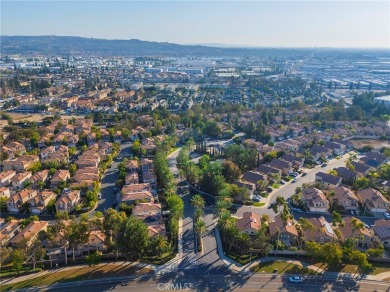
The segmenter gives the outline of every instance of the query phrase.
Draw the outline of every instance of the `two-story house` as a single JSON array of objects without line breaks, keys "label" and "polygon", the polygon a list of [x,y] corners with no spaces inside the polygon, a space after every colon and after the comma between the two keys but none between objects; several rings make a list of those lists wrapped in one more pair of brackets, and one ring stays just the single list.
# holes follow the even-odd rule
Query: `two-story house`
[{"label": "two-story house", "polygon": [[374,235],[374,240],[378,243],[383,245],[386,250],[390,249],[390,220],[380,219],[376,220],[374,226],[372,226],[372,228]]},{"label": "two-story house", "polygon": [[27,182],[32,176],[32,175],[31,171],[25,171],[27,172],[18,173],[11,179],[12,189],[15,190],[21,190],[24,186],[25,182]]},{"label": "two-story house", "polygon": [[57,201],[56,201],[55,205],[57,213],[64,212],[66,212],[71,213],[79,203],[81,198],[81,194],[80,190],[74,190],[72,191],[63,193]]},{"label": "two-story house", "polygon": [[324,213],[328,212],[329,208],[329,202],[326,197],[324,193],[320,190],[316,188],[307,188],[302,191],[302,200],[305,204],[307,209],[311,212],[317,212]]},{"label": "two-story house", "polygon": [[338,187],[341,183],[342,182],[342,178],[335,176],[323,172],[319,172],[315,174],[315,181],[317,181],[321,183],[324,189],[330,189]]},{"label": "two-story house", "polygon": [[332,205],[349,211],[350,210],[356,211],[360,208],[358,204],[359,200],[352,190],[349,189],[343,186],[340,186],[336,188],[331,190],[330,189],[329,195],[330,193],[330,198]]},{"label": "two-story house", "polygon": [[0,187],[10,186],[12,178],[16,175],[16,172],[12,170],[8,170],[10,171],[5,171],[1,173],[0,174]]},{"label": "two-story house", "polygon": [[299,235],[294,223],[291,219],[288,219],[286,223],[283,221],[280,215],[277,215],[274,222],[270,222],[268,228],[269,226],[269,231],[270,237],[273,241],[278,240],[282,241],[287,247],[294,246],[296,245],[297,241]]},{"label": "two-story house", "polygon": [[[345,217],[343,218],[344,224],[337,227],[340,230],[342,242],[349,238],[354,239],[357,241],[357,246],[363,248],[368,248],[372,246],[373,238],[373,234],[371,234],[370,230],[364,226],[360,220],[349,216],[350,217]],[[353,224],[354,221],[361,225],[363,227],[359,228]]]},{"label": "two-story house", "polygon": [[30,199],[34,198],[37,194],[37,190],[25,189],[10,196],[7,202],[7,208],[9,212],[18,212],[22,209],[23,205],[27,203]]},{"label": "two-story house", "polygon": [[160,220],[161,216],[161,204],[150,202],[146,203],[139,203],[133,207],[132,212],[133,215],[138,217],[143,220],[153,221],[157,221]]},{"label": "two-story house", "polygon": [[125,162],[125,169],[130,172],[138,172],[139,170],[139,164],[137,160],[129,160]]},{"label": "two-story house", "polygon": [[380,213],[385,213],[390,206],[390,202],[377,190],[370,188],[366,188],[368,189],[360,190],[357,192],[357,196],[359,199],[364,208],[371,212]]},{"label": "two-story house", "polygon": [[51,181],[51,188],[54,189],[58,187],[62,182],[67,182],[70,178],[70,173],[68,170],[64,170],[60,169],[61,170],[57,170],[57,171],[52,177],[50,183]]},{"label": "two-story house", "polygon": [[22,241],[26,241],[27,246],[31,246],[31,245],[38,236],[39,232],[42,231],[46,231],[48,226],[48,221],[34,221],[28,224],[28,225],[9,241],[11,246],[13,247],[17,247]]},{"label": "two-story house", "polygon": [[52,200],[56,198],[56,194],[53,192],[49,190],[44,190],[26,202],[30,205],[30,212],[33,214],[41,214],[45,212],[47,206],[50,202]]},{"label": "two-story house", "polygon": [[17,234],[17,233],[21,228],[18,220],[11,220],[0,227],[0,244],[2,247],[7,245],[9,240]]},{"label": "two-story house", "polygon": [[302,229],[302,234],[304,238],[305,241],[314,241],[320,243],[325,243],[339,240],[337,236],[332,228],[331,224],[323,217],[322,216],[319,218],[309,218],[308,221],[312,224],[313,228],[307,229]]},{"label": "two-story house", "polygon": [[235,223],[236,226],[240,232],[243,232],[249,235],[256,235],[258,231],[261,227],[261,216],[258,214],[251,212],[244,212],[242,217],[237,219]]}]

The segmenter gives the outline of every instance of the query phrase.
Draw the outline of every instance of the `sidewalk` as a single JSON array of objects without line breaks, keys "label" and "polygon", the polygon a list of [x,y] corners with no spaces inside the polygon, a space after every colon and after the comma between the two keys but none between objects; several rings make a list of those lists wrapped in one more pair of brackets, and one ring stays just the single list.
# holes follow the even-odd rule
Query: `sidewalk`
[{"label": "sidewalk", "polygon": [[175,257],[166,263],[161,266],[156,266],[155,271],[155,275],[160,275],[162,274],[171,272],[177,269],[181,262],[181,260],[183,256],[183,238],[182,240],[183,232],[183,220],[181,217],[179,220],[178,241],[178,252]]},{"label": "sidewalk", "polygon": [[223,251],[219,230],[215,227],[215,236],[217,244],[217,248],[218,254],[226,266],[235,271],[240,273],[249,274],[254,274],[250,271],[251,268],[260,264],[261,263],[269,262],[278,260],[305,267],[314,271],[320,274],[325,278],[329,278],[333,279],[338,278],[361,279],[380,281],[390,277],[390,271],[381,273],[376,275],[355,274],[351,273],[347,273],[329,272],[322,269],[316,266],[297,260],[293,260],[289,258],[273,256],[274,257],[266,257],[259,259],[254,260],[246,265],[241,265],[225,255]]}]

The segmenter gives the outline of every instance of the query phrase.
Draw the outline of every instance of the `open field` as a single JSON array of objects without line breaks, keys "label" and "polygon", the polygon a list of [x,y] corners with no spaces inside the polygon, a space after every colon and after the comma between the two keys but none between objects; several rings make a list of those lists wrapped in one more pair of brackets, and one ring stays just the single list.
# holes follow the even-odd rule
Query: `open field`
[{"label": "open field", "polygon": [[356,149],[360,149],[364,147],[365,146],[369,146],[373,147],[374,150],[379,150],[383,148],[384,147],[390,147],[390,143],[387,141],[376,140],[370,139],[359,139],[355,140],[350,140],[350,141]]}]

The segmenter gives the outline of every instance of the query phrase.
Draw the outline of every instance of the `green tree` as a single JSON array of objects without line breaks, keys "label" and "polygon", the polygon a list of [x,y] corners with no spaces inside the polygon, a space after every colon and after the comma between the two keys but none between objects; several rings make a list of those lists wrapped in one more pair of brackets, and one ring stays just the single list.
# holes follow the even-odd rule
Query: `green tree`
[{"label": "green tree", "polygon": [[42,243],[41,240],[37,239],[33,242],[33,243],[28,249],[28,253],[33,263],[33,270],[34,268],[35,270],[37,261],[41,259],[46,253],[45,249],[42,247]]},{"label": "green tree", "polygon": [[75,221],[72,220],[69,226],[70,230],[69,237],[69,243],[72,248],[73,262],[75,262],[75,249],[79,246],[84,244],[88,242],[88,240],[90,233],[90,231],[87,220],[79,220],[79,222]]},{"label": "green tree", "polygon": [[332,216],[332,222],[333,226],[337,226],[339,225],[343,226],[344,224],[344,222],[341,216],[342,215],[335,211],[333,211]]},{"label": "green tree", "polygon": [[76,164],[73,164],[73,163],[69,165],[69,171],[72,176],[74,175],[77,169],[77,168]]},{"label": "green tree", "polygon": [[120,250],[127,260],[139,259],[143,256],[149,244],[148,228],[144,222],[140,219],[132,215],[127,218],[122,227],[118,241]]},{"label": "green tree", "polygon": [[368,178],[364,177],[358,177],[353,184],[353,188],[356,190],[366,189],[372,185],[372,183]]},{"label": "green tree", "polygon": [[93,254],[86,256],[86,262],[89,267],[92,267],[94,273],[94,271],[96,266],[98,266],[101,260],[101,258],[102,252],[98,251],[95,251]]},{"label": "green tree", "polygon": [[167,202],[168,208],[170,212],[171,216],[172,216],[179,219],[180,218],[183,216],[184,212],[184,205],[183,201],[179,195],[173,194],[174,195],[170,195],[167,199]]},{"label": "green tree", "polygon": [[226,180],[226,181],[231,182],[232,182],[236,180],[240,177],[241,173],[241,171],[239,167],[233,162],[226,160],[225,160],[222,166],[222,173]]},{"label": "green tree", "polygon": [[68,150],[70,156],[71,156],[75,155],[77,151],[76,147],[69,147]]},{"label": "green tree", "polygon": [[126,213],[124,212],[118,212],[115,210],[111,208],[110,208],[105,212],[103,222],[103,230],[105,234],[105,242],[110,249],[114,249],[116,254],[116,258],[118,258],[119,254],[119,241],[118,243],[120,233],[122,226],[126,220],[127,218]]},{"label": "green tree", "polygon": [[22,251],[23,250],[17,249],[13,251],[11,258],[12,266],[15,271],[17,271],[18,276],[22,268],[25,261],[26,256],[24,252]]}]

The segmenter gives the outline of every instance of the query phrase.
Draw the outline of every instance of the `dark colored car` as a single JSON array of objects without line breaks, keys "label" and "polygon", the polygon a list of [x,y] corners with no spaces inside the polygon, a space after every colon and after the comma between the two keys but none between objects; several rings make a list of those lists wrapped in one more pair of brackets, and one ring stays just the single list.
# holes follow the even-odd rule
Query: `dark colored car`
[{"label": "dark colored car", "polygon": [[305,173],[304,171],[302,174],[302,177],[307,175],[306,171]]}]

